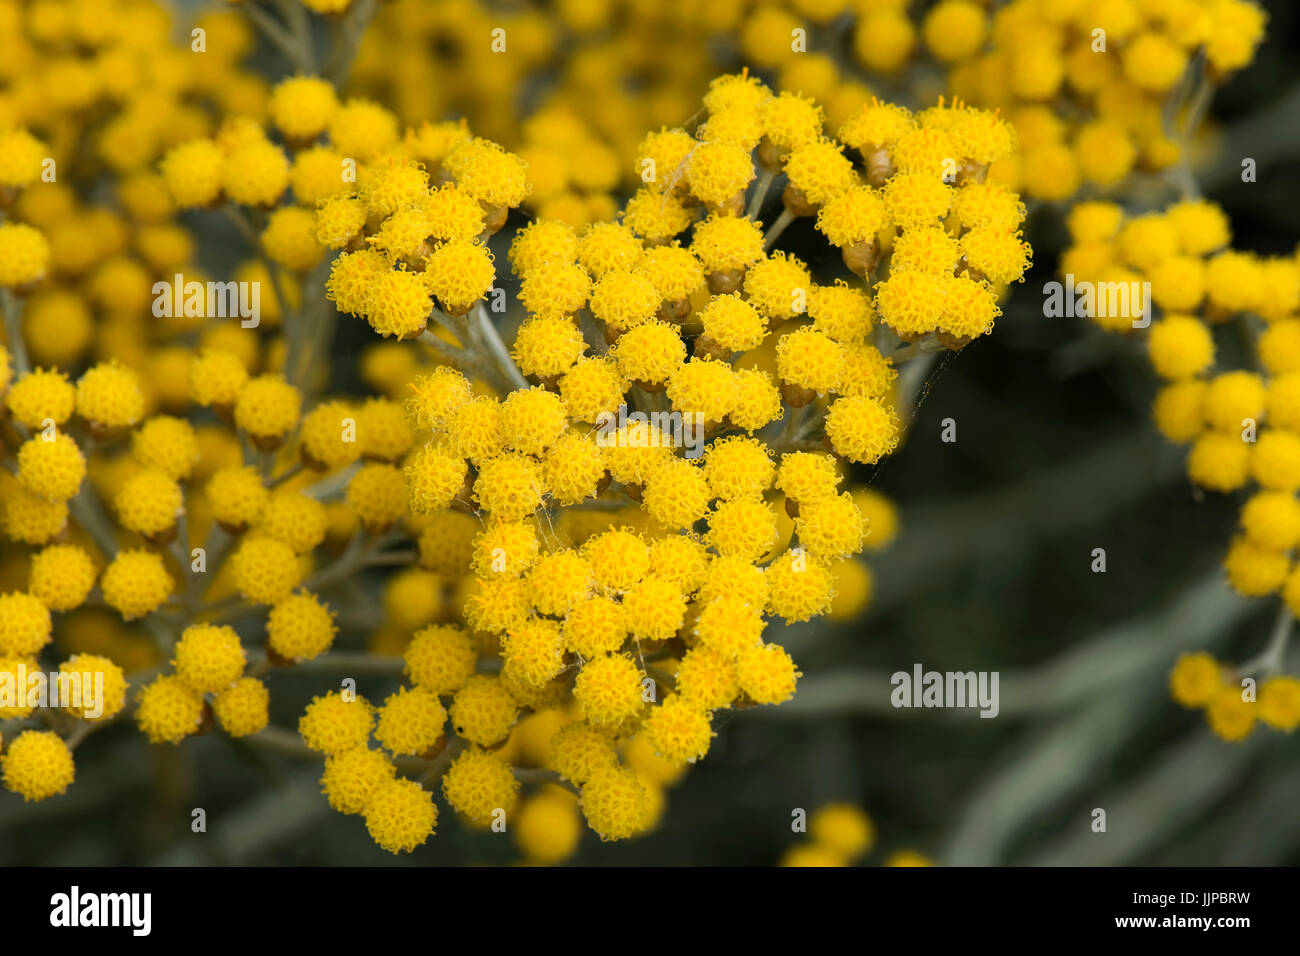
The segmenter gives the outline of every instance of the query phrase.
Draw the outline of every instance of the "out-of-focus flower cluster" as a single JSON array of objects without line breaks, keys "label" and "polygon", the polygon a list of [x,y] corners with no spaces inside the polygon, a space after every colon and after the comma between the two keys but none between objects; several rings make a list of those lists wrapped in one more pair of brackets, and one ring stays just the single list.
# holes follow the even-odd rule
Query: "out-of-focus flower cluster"
[{"label": "out-of-focus flower cluster", "polygon": [[[1244,597],[1263,597],[1280,593],[1290,612],[1300,616],[1300,575],[1291,558],[1300,540],[1300,314],[1300,261],[1294,256],[1260,256],[1232,249],[1229,222],[1220,207],[1203,200],[1183,200],[1159,212],[1132,216],[1111,202],[1093,201],[1076,204],[1067,220],[1073,244],[1063,255],[1061,268],[1069,283],[1064,289],[1079,311],[1110,331],[1144,337],[1154,372],[1165,382],[1154,400],[1154,424],[1171,441],[1189,446],[1187,474],[1197,486],[1219,494],[1252,488],[1240,510],[1240,528],[1223,561],[1229,584]],[[1258,721],[1287,732],[1300,725],[1300,679],[1275,673],[1282,662],[1269,657],[1236,667],[1219,665],[1203,652],[1181,658],[1171,679],[1175,698],[1188,706],[1206,707],[1213,731],[1228,739],[1243,739]],[[1239,679],[1259,676],[1258,696],[1244,692]]]},{"label": "out-of-focus flower cluster", "polygon": [[[876,831],[872,819],[858,806],[843,801],[821,805],[804,821],[796,810],[795,832],[806,833],[808,838],[792,845],[781,858],[780,865],[786,867],[843,867],[855,865],[872,850],[876,842]],[[896,850],[883,860],[881,865],[895,867],[921,867],[934,865],[929,859],[913,850]]]},{"label": "out-of-focus flower cluster", "polygon": [[944,0],[928,12],[921,30],[934,57],[949,65],[948,89],[978,105],[1002,110],[1021,136],[1024,150],[994,172],[994,178],[1034,199],[1067,200],[1082,190],[1111,190],[1134,172],[1154,173],[1191,160],[1186,121],[1199,119],[1215,86],[1251,63],[1264,34],[1266,15],[1252,0],[1118,0],[1096,3],[1073,0],[1017,0],[997,7],[990,17],[971,0]]}]

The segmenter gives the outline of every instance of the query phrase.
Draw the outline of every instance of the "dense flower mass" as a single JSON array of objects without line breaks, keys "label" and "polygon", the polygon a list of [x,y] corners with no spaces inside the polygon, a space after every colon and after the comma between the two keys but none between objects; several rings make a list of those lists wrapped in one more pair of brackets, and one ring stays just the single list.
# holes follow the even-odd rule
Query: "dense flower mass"
[{"label": "dense flower mass", "polygon": [[[1263,256],[1232,249],[1229,221],[1221,209],[1206,200],[1183,200],[1159,212],[1131,216],[1115,203],[1096,201],[1077,204],[1070,213],[1069,229],[1073,243],[1061,259],[1070,287],[1078,289],[1078,311],[1110,331],[1143,338],[1151,367],[1162,383],[1153,403],[1153,423],[1170,442],[1189,446],[1186,470],[1191,481],[1207,491],[1226,494],[1242,492],[1238,529],[1222,561],[1229,585],[1248,599],[1280,595],[1283,621],[1300,614],[1300,571],[1292,559],[1300,537],[1300,359],[1300,260],[1293,256]],[[1205,707],[1212,731],[1228,740],[1243,739],[1258,722],[1288,732],[1300,723],[1300,681],[1275,673],[1281,662],[1269,654],[1240,666],[1220,665],[1204,653],[1181,657],[1170,678],[1173,697],[1188,707]],[[1249,344],[1244,367],[1236,365],[1217,343],[1216,329],[1237,328]],[[1125,307],[1118,293],[1132,289],[1141,298]]]},{"label": "dense flower mass", "polygon": [[[873,574],[861,555],[889,547],[900,521],[891,501],[870,487],[873,469],[902,445],[930,364],[989,335],[1033,261],[1025,198],[1067,204],[1066,287],[1150,289],[1118,315],[1095,296],[1079,308],[1106,328],[1143,337],[1162,387],[1153,414],[1166,437],[1189,446],[1189,477],[1211,492],[1253,488],[1224,564],[1234,589],[1300,607],[1300,259],[1234,250],[1225,214],[1190,197],[1156,212],[1130,213],[1124,191],[1136,173],[1190,177],[1193,128],[1167,125],[1254,57],[1265,19],[1247,0],[1107,4],[941,0],[910,21],[903,2],[854,3],[843,53],[825,38],[845,4],[557,4],[554,17],[454,3],[285,2],[286,22],[241,3],[202,16],[190,34],[153,0],[1,2],[0,95],[0,392],[6,460],[0,475],[0,527],[22,573],[0,566],[0,676],[43,663],[105,682],[103,710],[75,703],[47,725],[22,702],[0,708],[0,783],[25,800],[49,799],[75,785],[74,749],[102,725],[128,719],[156,746],[211,732],[321,760],[321,798],[393,854],[414,851],[447,825],[510,830],[524,860],[553,865],[573,856],[586,828],[608,842],[653,830],[672,784],[710,751],[732,714],[791,701],[804,674],[784,645],[787,624],[855,618],[872,600]],[[1227,739],[1300,725],[1300,684],[1271,659],[1236,668],[1195,653],[1177,661],[1171,692]],[[851,804],[822,807],[787,865],[848,865],[873,845],[872,822]],[[1253,350],[1247,367],[1222,366],[1214,332],[1229,322],[1246,327]],[[259,41],[290,62],[273,83],[245,67]],[[314,56],[311,30],[334,31],[339,63]],[[872,93],[870,78],[926,95],[895,104]],[[1258,700],[1243,701],[1236,682],[1259,673]],[[680,43],[671,67],[646,48]],[[525,110],[520,88],[550,82]],[[290,708],[300,715],[292,731],[271,722]],[[295,700],[286,673],[314,684]],[[902,83],[927,58],[927,83]]]}]

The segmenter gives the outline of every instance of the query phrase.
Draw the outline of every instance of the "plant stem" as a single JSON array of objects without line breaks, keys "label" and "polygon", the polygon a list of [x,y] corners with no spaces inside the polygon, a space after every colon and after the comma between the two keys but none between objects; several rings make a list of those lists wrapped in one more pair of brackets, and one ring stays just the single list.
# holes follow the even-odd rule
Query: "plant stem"
[{"label": "plant stem", "polygon": [[103,554],[105,558],[110,560],[117,552],[117,540],[110,523],[104,513],[97,494],[91,486],[85,485],[78,494],[68,501],[69,511],[80,526],[92,539]]},{"label": "plant stem", "polygon": [[2,289],[0,293],[0,305],[3,309],[6,336],[16,375],[20,377],[29,371],[30,367],[21,328],[21,316],[22,310],[13,293],[8,289]]},{"label": "plant stem", "polygon": [[757,181],[745,214],[748,219],[756,221],[756,218],[761,211],[766,196],[777,173],[776,169],[764,168]]},{"label": "plant stem", "polygon": [[346,84],[363,36],[375,12],[377,0],[354,0],[350,8],[338,28],[338,43],[336,49],[336,55],[329,71],[329,78],[337,89],[341,89]]},{"label": "plant stem", "polygon": [[297,39],[281,24],[253,0],[238,5],[249,20],[290,62],[295,69],[305,73],[310,72]]},{"label": "plant stem", "polygon": [[1241,674],[1246,675],[1257,673],[1265,677],[1270,676],[1282,668],[1294,623],[1294,615],[1287,604],[1281,603],[1268,644],[1260,654],[1241,665],[1238,669]]},{"label": "plant stem", "polygon": [[483,339],[484,344],[498,369],[504,374],[514,389],[528,389],[529,384],[515,364],[499,335],[481,301],[474,306],[473,315],[477,320]]},{"label": "plant stem", "polygon": [[771,249],[788,226],[796,217],[789,207],[785,207],[765,235],[764,244],[765,251]]}]

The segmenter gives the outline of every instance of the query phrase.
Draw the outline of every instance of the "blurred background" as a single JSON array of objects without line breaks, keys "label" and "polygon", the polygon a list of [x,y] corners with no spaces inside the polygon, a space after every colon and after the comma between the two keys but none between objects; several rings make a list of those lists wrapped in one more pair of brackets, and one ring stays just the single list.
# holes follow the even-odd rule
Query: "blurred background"
[{"label": "blurred background", "polygon": [[[638,839],[605,845],[588,831],[572,864],[771,865],[799,838],[790,829],[791,811],[844,800],[862,807],[876,824],[876,846],[862,862],[876,864],[893,851],[912,848],[940,864],[1300,864],[1300,754],[1295,736],[1260,732],[1238,744],[1212,737],[1201,714],[1180,708],[1168,696],[1167,673],[1179,652],[1204,649],[1224,660],[1251,658],[1267,641],[1277,603],[1239,599],[1223,584],[1220,560],[1235,523],[1237,502],[1196,492],[1184,475],[1183,451],[1164,442],[1148,421],[1156,383],[1137,343],[1104,333],[1081,319],[1044,319],[1040,299],[1065,238],[1060,209],[1042,203],[1032,208],[1026,232],[1034,247],[1034,269],[1006,304],[994,334],[932,366],[907,443],[898,453],[859,477],[896,499],[900,531],[890,549],[870,557],[876,592],[864,617],[848,623],[818,622],[771,635],[788,647],[805,674],[796,698],[782,707],[719,714],[712,751],[674,787],[658,829]],[[435,840],[398,858],[375,847],[359,818],[334,814],[319,793],[319,763],[270,753],[214,733],[176,747],[153,747],[130,725],[107,729],[78,752],[77,781],[65,797],[36,804],[0,800],[0,864],[171,864],[414,865],[513,862],[519,855],[507,837],[469,831],[444,811]],[[1270,34],[1255,63],[1221,90],[1211,107],[1212,140],[1198,181],[1231,217],[1236,247],[1281,255],[1295,249],[1300,194],[1300,74],[1296,3],[1269,0]],[[971,710],[894,710],[889,675],[918,663],[931,670],[1000,672],[1000,716],[988,721]],[[373,339],[362,322],[342,322],[334,346],[333,390],[361,390],[352,356]],[[292,727],[320,678],[290,672],[277,677],[271,722]],[[200,226],[205,268],[218,276],[240,257],[234,237],[210,216]],[[838,268],[801,219],[781,242],[823,274]],[[379,700],[398,684],[396,675],[359,675],[359,692]],[[1240,182],[1240,160],[1258,161],[1258,182]],[[189,810],[206,810],[207,833],[191,833]],[[730,70],[742,64],[739,49],[714,51]],[[1106,809],[1107,832],[1092,832],[1093,808]],[[1094,548],[1106,550],[1107,572],[1091,572]],[[939,440],[945,418],[956,420],[956,443]],[[427,54],[453,61],[460,53],[446,42]],[[362,647],[364,634],[342,636],[343,650]],[[1287,670],[1300,670],[1295,648]]]}]

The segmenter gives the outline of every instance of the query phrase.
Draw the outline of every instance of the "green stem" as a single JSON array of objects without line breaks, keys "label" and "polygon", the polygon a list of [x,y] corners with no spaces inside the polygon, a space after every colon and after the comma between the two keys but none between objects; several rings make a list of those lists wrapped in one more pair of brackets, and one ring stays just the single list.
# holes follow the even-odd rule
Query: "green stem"
[{"label": "green stem", "polygon": [[526,389],[530,387],[511,357],[481,301],[475,305],[472,313],[477,322],[482,335],[484,344],[498,369],[503,373],[514,389]]},{"label": "green stem", "polygon": [[765,251],[771,249],[788,226],[793,222],[796,217],[789,207],[785,207],[765,235],[764,246]]},{"label": "green stem", "polygon": [[11,354],[15,373],[20,377],[30,370],[29,362],[21,327],[21,317],[22,309],[15,296],[9,289],[2,289],[0,293],[0,305],[3,309],[6,334],[9,350]]},{"label": "green stem", "polygon": [[106,559],[111,560],[118,550],[116,536],[94,489],[88,485],[84,485],[78,494],[68,501],[69,511],[80,527],[91,537]]},{"label": "green stem", "polygon": [[756,217],[760,213],[765,199],[771,185],[777,173],[776,169],[764,168],[757,181],[745,214],[748,219],[757,221]]},{"label": "green stem", "polygon": [[1238,671],[1244,675],[1259,674],[1264,677],[1270,676],[1282,669],[1295,618],[1287,603],[1281,603],[1268,644],[1260,654],[1239,666]]}]

